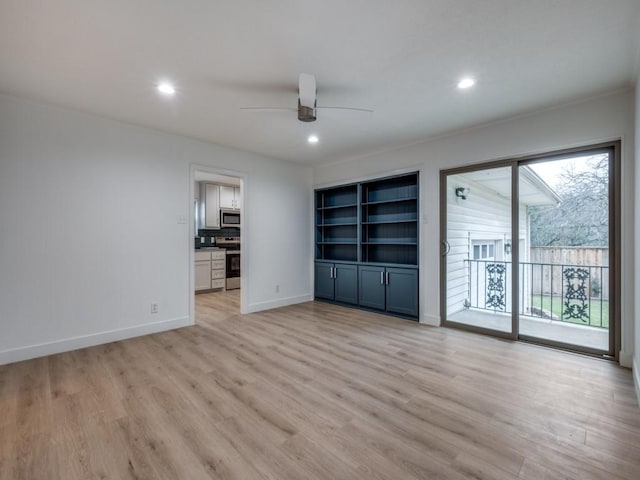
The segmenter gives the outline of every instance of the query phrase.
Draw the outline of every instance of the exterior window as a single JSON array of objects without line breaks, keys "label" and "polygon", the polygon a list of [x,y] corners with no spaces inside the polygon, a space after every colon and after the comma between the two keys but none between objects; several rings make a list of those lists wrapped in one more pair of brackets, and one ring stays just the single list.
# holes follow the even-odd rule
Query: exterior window
[{"label": "exterior window", "polygon": [[495,260],[495,242],[491,241],[473,241],[473,260]]}]

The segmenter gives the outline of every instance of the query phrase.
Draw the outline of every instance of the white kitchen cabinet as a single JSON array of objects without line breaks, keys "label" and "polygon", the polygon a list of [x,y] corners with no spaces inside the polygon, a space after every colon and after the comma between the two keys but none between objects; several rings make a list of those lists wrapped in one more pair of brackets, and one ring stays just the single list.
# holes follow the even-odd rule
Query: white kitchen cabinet
[{"label": "white kitchen cabinet", "polygon": [[226,253],[223,249],[223,251],[215,251],[211,252],[211,288],[225,288],[226,266]]},{"label": "white kitchen cabinet", "polygon": [[234,196],[233,187],[231,186],[220,185],[219,192],[220,208],[233,208],[233,204]]},{"label": "white kitchen cabinet", "polygon": [[211,274],[212,280],[219,279],[224,279],[225,277],[225,270],[223,269],[221,270],[211,270]]},{"label": "white kitchen cabinet", "polygon": [[241,205],[240,192],[240,188],[231,186],[224,185],[220,185],[219,188],[220,208],[240,209]]},{"label": "white kitchen cabinet", "polygon": [[219,260],[213,260],[212,258],[212,270],[225,270],[225,260],[224,258]]},{"label": "white kitchen cabinet", "polygon": [[206,290],[211,288],[211,260],[207,260],[203,261],[195,261],[195,291]]},{"label": "white kitchen cabinet", "polygon": [[203,251],[195,251],[195,292],[216,289],[225,288],[226,264],[226,252],[223,250],[205,250]]},{"label": "white kitchen cabinet", "polygon": [[241,208],[241,200],[240,187],[234,187],[234,208],[239,209]]},{"label": "white kitchen cabinet", "polygon": [[204,205],[204,215],[203,213],[204,223],[203,228],[210,229],[220,229],[220,216],[219,211],[220,207],[219,200],[220,200],[219,195],[220,186],[213,184],[204,184],[204,188],[201,192],[201,197],[204,192],[204,199],[201,198],[201,204]]}]

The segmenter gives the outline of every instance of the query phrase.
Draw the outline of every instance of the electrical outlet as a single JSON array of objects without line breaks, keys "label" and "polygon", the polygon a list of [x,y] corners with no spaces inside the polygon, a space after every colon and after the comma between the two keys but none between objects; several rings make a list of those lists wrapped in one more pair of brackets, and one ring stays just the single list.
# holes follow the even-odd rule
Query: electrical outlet
[{"label": "electrical outlet", "polygon": [[279,293],[280,289],[280,285],[278,284],[276,284],[275,287],[275,293]]},{"label": "electrical outlet", "polygon": [[200,243],[203,244],[205,243],[205,237],[201,237],[200,239]]},{"label": "electrical outlet", "polygon": [[152,314],[154,314],[158,313],[158,304],[156,303],[151,303],[150,310]]}]

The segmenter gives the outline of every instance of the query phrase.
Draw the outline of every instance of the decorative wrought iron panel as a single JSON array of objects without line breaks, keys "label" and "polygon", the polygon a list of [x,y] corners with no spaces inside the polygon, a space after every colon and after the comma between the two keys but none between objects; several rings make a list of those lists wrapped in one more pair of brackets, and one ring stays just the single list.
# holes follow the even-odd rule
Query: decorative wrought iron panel
[{"label": "decorative wrought iron panel", "polygon": [[502,263],[486,263],[487,287],[487,293],[486,306],[498,310],[506,310],[505,295],[505,283],[506,265]]},{"label": "decorative wrought iron panel", "polygon": [[581,320],[582,322],[587,323],[589,319],[589,306],[587,292],[587,282],[589,278],[589,269],[570,267],[563,270],[563,275],[566,281],[566,290],[564,296],[564,307],[563,316],[570,319],[572,318]]}]

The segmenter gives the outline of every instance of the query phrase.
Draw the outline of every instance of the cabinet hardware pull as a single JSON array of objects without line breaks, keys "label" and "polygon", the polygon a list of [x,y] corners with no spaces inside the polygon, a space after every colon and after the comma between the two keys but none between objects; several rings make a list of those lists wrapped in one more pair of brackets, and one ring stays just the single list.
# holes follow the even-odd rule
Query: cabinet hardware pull
[{"label": "cabinet hardware pull", "polygon": [[386,272],[386,285],[390,284],[389,283],[389,272]]},{"label": "cabinet hardware pull", "polygon": [[386,284],[384,282],[384,272],[380,272],[380,281],[381,285],[382,285]]},{"label": "cabinet hardware pull", "polygon": [[334,279],[337,278],[337,268],[335,267],[333,267],[333,277]]}]

